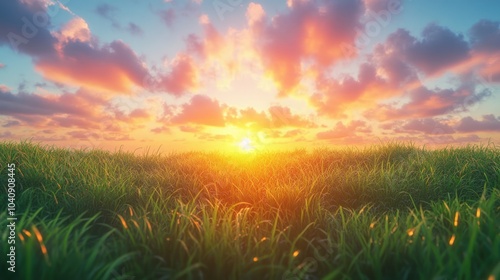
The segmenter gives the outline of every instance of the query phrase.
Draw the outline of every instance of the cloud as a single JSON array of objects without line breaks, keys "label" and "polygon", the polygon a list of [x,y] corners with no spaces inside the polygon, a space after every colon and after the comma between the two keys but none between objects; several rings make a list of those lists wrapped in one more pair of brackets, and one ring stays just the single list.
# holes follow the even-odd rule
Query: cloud
[{"label": "cloud", "polygon": [[22,2],[24,1],[0,1],[0,45],[8,45],[13,49],[32,56],[36,56],[51,55],[55,53],[54,46],[57,40],[48,29],[51,24],[50,17],[47,11],[46,5],[40,1]]},{"label": "cloud", "polygon": [[102,134],[122,132],[125,128],[129,129],[133,129],[153,117],[144,109],[138,108],[127,112],[123,112],[110,105],[111,100],[101,94],[89,91],[85,89],[81,89],[74,93],[52,94],[42,94],[20,92],[15,94],[9,91],[0,90],[0,116],[8,116],[13,118],[3,125],[7,127],[22,126],[35,127],[40,129],[53,128],[77,128],[91,130]]},{"label": "cloud", "polygon": [[305,133],[303,130],[299,129],[295,129],[293,130],[289,130],[281,137],[286,138],[291,138],[299,136]]},{"label": "cloud", "polygon": [[364,6],[361,1],[336,0],[330,1],[295,1],[289,0],[289,13],[279,14],[269,20],[257,12],[258,6],[250,5],[246,15],[252,16],[248,19],[252,24],[253,37],[256,42],[256,47],[260,55],[263,64],[268,73],[277,84],[281,96],[285,96],[295,89],[300,82],[303,72],[302,62],[310,61],[320,68],[330,66],[340,59],[345,58],[346,54],[342,47],[344,45],[352,45],[356,39],[359,20],[363,12]]},{"label": "cloud", "polygon": [[263,128],[267,128],[271,127],[271,121],[265,112],[259,112],[253,108],[248,108],[242,109],[232,108],[232,107],[227,110],[227,114],[226,118],[227,122],[240,127],[244,127],[248,128],[252,127],[260,129]]},{"label": "cloud", "polygon": [[165,126],[160,126],[162,127],[158,127],[151,129],[151,133],[152,132],[156,134],[169,134],[171,133],[171,129],[169,127]]},{"label": "cloud", "polygon": [[217,134],[205,133],[201,133],[198,137],[198,139],[206,141],[230,141],[234,140],[234,136],[227,134]]},{"label": "cloud", "polygon": [[7,121],[1,126],[7,128],[19,126],[21,125],[21,122],[20,122],[16,120],[9,120]]},{"label": "cloud", "polygon": [[317,126],[313,122],[298,115],[294,115],[289,107],[283,106],[271,106],[268,110],[270,117],[270,121],[273,127],[279,128],[280,127],[307,127],[311,128]]},{"label": "cloud", "polygon": [[476,120],[471,117],[466,117],[462,118],[456,128],[457,131],[464,132],[500,132],[500,117],[496,117],[492,114],[487,115],[483,115],[481,120]]},{"label": "cloud", "polygon": [[472,51],[473,56],[470,63],[467,63],[466,66],[478,69],[480,75],[489,82],[500,83],[500,22],[497,21],[481,20],[470,28],[469,33],[470,40],[473,48]]},{"label": "cloud", "polygon": [[86,131],[87,130],[82,130],[78,131],[73,131],[67,132],[67,136],[68,135],[72,138],[80,140],[101,139],[100,138],[102,137],[98,133]]},{"label": "cloud", "polygon": [[143,31],[141,27],[136,24],[130,21],[126,29],[130,34],[135,35],[143,35],[144,32]]},{"label": "cloud", "polygon": [[47,96],[43,96],[36,94],[30,94],[21,92],[16,94],[0,89],[0,115],[14,116],[23,115],[33,115],[50,116],[56,114],[69,114],[81,116],[88,116],[91,112],[91,103],[86,100],[84,93],[75,95],[68,94]]},{"label": "cloud", "polygon": [[218,101],[214,100],[207,96],[203,95],[196,95],[191,98],[189,103],[182,105],[182,111],[170,119],[173,124],[188,124],[188,123],[212,126],[221,127],[225,125],[222,109]]},{"label": "cloud", "polygon": [[125,112],[119,108],[118,108],[110,106],[109,105],[108,112],[113,114],[115,119],[122,122],[127,123],[133,123],[137,121],[142,121],[140,122],[146,121],[152,118],[152,117],[149,112],[145,109],[139,108],[134,109],[129,112]]},{"label": "cloud", "polygon": [[196,89],[198,85],[198,74],[194,60],[190,56],[183,54],[179,54],[173,61],[171,64],[171,70],[168,74],[160,76],[159,81],[157,88],[163,91],[165,91],[175,96],[180,96],[184,94],[189,91]]},{"label": "cloud", "polygon": [[449,113],[466,111],[471,106],[480,102],[492,94],[489,90],[483,90],[477,93],[474,85],[469,85],[465,84],[455,89],[443,89],[437,88],[432,90],[422,86],[409,92],[409,101],[404,104],[381,104],[378,109],[367,110],[364,115],[368,118],[374,118],[380,120],[419,118],[427,118],[442,115]]},{"label": "cloud", "polygon": [[405,121],[398,121],[387,124],[380,126],[385,129],[391,130],[396,133],[422,133],[431,135],[446,134],[452,134],[456,132],[449,124],[430,118],[424,119],[416,119]]},{"label": "cloud", "polygon": [[413,36],[406,30],[400,29],[390,35],[385,43],[384,48],[390,51],[389,55],[395,59],[402,61],[416,68],[427,75],[433,75],[460,63],[469,57],[469,45],[462,34],[456,34],[447,28],[434,24],[430,24],[422,31],[420,39]]},{"label": "cloud", "polygon": [[121,41],[114,41],[101,47],[97,47],[92,44],[80,41],[73,41],[71,40],[62,46],[59,55],[41,57],[35,61],[37,70],[46,78],[52,81],[110,91],[119,94],[124,94],[131,93],[133,86],[142,87],[144,78],[149,75],[147,70],[144,64],[130,47]]},{"label": "cloud", "polygon": [[6,139],[13,138],[14,134],[13,136],[12,132],[8,131],[4,131],[6,132],[1,132],[0,135],[0,139]]},{"label": "cloud", "polygon": [[102,17],[108,19],[112,19],[112,18],[111,14],[117,11],[117,8],[114,6],[104,3],[99,5],[98,5],[95,10],[96,13]]},{"label": "cloud", "polygon": [[64,42],[73,41],[89,42],[91,39],[91,33],[88,25],[86,21],[79,17],[77,17],[72,19],[63,26],[57,35],[60,44]]},{"label": "cloud", "polygon": [[[55,82],[87,87],[119,93],[130,93],[133,86],[143,87],[143,79],[148,76],[148,71],[143,63],[132,50],[129,46],[121,41],[114,41],[101,47],[97,46],[97,40],[93,40],[87,23],[81,17],[75,17],[68,22],[57,32],[50,32],[47,28],[50,24],[50,17],[47,13],[46,5],[39,1],[24,2],[18,1],[1,1],[0,6],[0,33],[7,36],[0,36],[0,44],[10,44],[12,48],[17,49],[33,57],[36,69],[46,78]],[[104,4],[97,7],[97,13],[108,18],[112,10],[112,6]],[[16,42],[22,43],[12,43],[12,36],[17,36]],[[38,22],[47,17],[43,25]]]},{"label": "cloud", "polygon": [[311,128],[316,127],[316,124],[312,121],[299,115],[293,114],[289,107],[276,105],[268,108],[267,112],[263,111],[259,112],[253,108],[238,109],[230,107],[226,112],[226,122],[242,127],[258,129],[266,129],[290,127]]},{"label": "cloud", "polygon": [[358,136],[357,133],[367,133],[371,132],[371,129],[366,122],[362,121],[352,121],[350,124],[346,125],[339,121],[333,129],[326,131],[320,132],[316,134],[317,139],[323,140],[327,140]]},{"label": "cloud", "polygon": [[264,18],[265,14],[265,12],[263,8],[260,4],[258,4],[251,2],[248,6],[246,13],[247,21],[248,25],[251,26],[258,22],[259,22]]},{"label": "cloud", "polygon": [[167,27],[172,27],[176,17],[177,17],[175,10],[172,8],[169,9],[160,11],[159,10],[158,14]]},{"label": "cloud", "polygon": [[481,20],[470,28],[469,33],[470,40],[473,48],[476,51],[491,53],[495,53],[500,51],[500,22],[496,21],[485,20]]},{"label": "cloud", "polygon": [[[492,94],[489,90],[478,91],[479,86],[484,82],[477,77],[477,73],[490,82],[500,81],[500,49],[495,34],[500,34],[499,23],[482,21],[472,27],[470,33],[472,43],[467,42],[463,35],[454,33],[446,28],[431,23],[424,29],[420,38],[413,37],[407,30],[400,29],[389,35],[385,42],[377,45],[372,54],[367,57],[370,62],[361,64],[357,78],[352,76],[334,77],[319,75],[316,79],[316,92],[310,97],[310,103],[317,108],[318,114],[334,118],[343,117],[349,110],[367,107],[395,97],[410,99],[404,104],[395,102],[385,103],[377,110],[371,109],[365,116],[375,117],[381,120],[404,118],[427,118],[453,112],[463,111]],[[455,89],[429,89],[418,79],[442,74],[445,70],[456,74],[461,85]]]},{"label": "cloud", "polygon": [[364,103],[369,102],[373,103],[383,98],[387,98],[392,96],[400,90],[395,91],[385,80],[378,75],[375,67],[370,64],[366,63],[361,65],[358,75],[356,79],[350,76],[347,76],[341,79],[335,79],[322,76],[319,76],[316,82],[316,86],[317,92],[311,96],[310,101],[313,106],[317,108],[318,114],[334,118],[343,116],[347,108],[360,102]]},{"label": "cloud", "polygon": [[408,61],[410,62],[425,73],[429,75],[455,65],[461,61],[467,59],[469,54],[469,47],[463,36],[454,33],[447,28],[435,24],[431,24],[423,30],[421,40],[410,39],[410,41],[403,52],[407,57]]},{"label": "cloud", "polygon": [[198,133],[203,131],[204,130],[203,126],[195,126],[185,125],[181,125],[180,127],[179,125],[179,130],[183,132],[190,133]]}]

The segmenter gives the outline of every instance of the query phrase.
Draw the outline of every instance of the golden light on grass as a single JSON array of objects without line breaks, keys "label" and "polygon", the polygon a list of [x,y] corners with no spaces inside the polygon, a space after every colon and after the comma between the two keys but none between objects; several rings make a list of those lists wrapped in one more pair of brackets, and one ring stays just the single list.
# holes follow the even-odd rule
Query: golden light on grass
[{"label": "golden light on grass", "polygon": [[458,210],[455,214],[454,222],[454,226],[457,227],[458,226],[459,214]]},{"label": "golden light on grass", "polygon": [[253,262],[258,262],[259,260],[259,258],[258,257],[254,257],[253,260]]},{"label": "golden light on grass", "polygon": [[32,231],[33,231],[36,238],[39,243],[41,251],[43,254],[47,262],[48,262],[48,254],[47,249],[44,243],[43,242],[43,237],[41,233],[36,226],[33,225],[32,227]]},{"label": "golden light on grass", "polygon": [[144,217],[145,222],[149,231],[152,232],[152,228],[151,224],[147,218],[148,217]]},{"label": "golden light on grass", "polygon": [[22,243],[23,241],[24,243],[24,239],[25,240],[23,235],[21,234],[23,233],[19,233],[18,236]]},{"label": "golden light on grass", "polygon": [[296,257],[301,253],[299,252],[301,251],[297,250],[295,251],[294,251],[292,255],[294,256],[292,257]]},{"label": "golden light on grass", "polygon": [[476,213],[476,217],[479,218],[480,218],[481,214],[481,209],[479,208],[477,208]]},{"label": "golden light on grass", "polygon": [[261,240],[261,242],[268,240],[267,239],[267,237],[263,237]]},{"label": "golden light on grass", "polygon": [[38,227],[34,226],[32,227],[35,235],[39,243],[43,242],[43,238],[40,232],[37,228]]},{"label": "golden light on grass", "polygon": [[415,228],[411,228],[407,230],[408,237],[409,235],[410,237],[414,235]]},{"label": "golden light on grass", "polygon": [[118,214],[119,220],[120,218],[121,223],[125,229],[128,229],[128,226],[126,222],[122,216]]},{"label": "golden light on grass", "polygon": [[455,238],[455,234],[453,234],[450,239],[449,241],[449,245],[452,246],[454,244],[456,236]]},{"label": "golden light on grass", "polygon": [[40,245],[42,253],[45,255],[47,255],[47,249],[45,245],[43,244]]},{"label": "golden light on grass", "polygon": [[376,223],[377,222],[372,222],[369,227],[371,228],[369,229],[373,229],[375,227]]},{"label": "golden light on grass", "polygon": [[31,232],[25,229],[22,230],[25,235],[29,237],[31,237]]},{"label": "golden light on grass", "polygon": [[489,275],[488,280],[495,280],[496,279],[494,275]]},{"label": "golden light on grass", "polygon": [[252,145],[252,140],[248,138],[243,138],[239,144],[240,149],[244,152],[251,152],[255,150],[255,148],[253,144]]},{"label": "golden light on grass", "polygon": [[136,222],[138,221],[132,220],[132,222],[136,227],[137,228],[139,229],[140,228],[138,223]]}]

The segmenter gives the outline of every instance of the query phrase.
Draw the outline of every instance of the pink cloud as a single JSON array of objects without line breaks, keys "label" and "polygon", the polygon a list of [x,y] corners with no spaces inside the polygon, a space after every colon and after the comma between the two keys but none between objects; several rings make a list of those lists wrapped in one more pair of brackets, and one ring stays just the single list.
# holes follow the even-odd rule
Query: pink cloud
[{"label": "pink cloud", "polygon": [[457,131],[464,132],[500,132],[500,117],[496,117],[492,114],[487,115],[483,115],[481,120],[476,120],[471,117],[462,118],[456,128]]},{"label": "pink cloud", "polygon": [[265,11],[261,5],[256,3],[251,2],[248,6],[247,9],[246,13],[247,21],[248,25],[251,26],[258,22],[259,22],[263,19],[265,15]]},{"label": "pink cloud", "polygon": [[176,96],[180,96],[184,94],[189,91],[196,89],[198,85],[198,74],[196,66],[194,60],[190,56],[183,54],[179,54],[173,61],[171,65],[171,69],[169,73],[160,77],[159,83],[157,87],[161,90],[169,93]]},{"label": "pink cloud", "polygon": [[110,44],[99,48],[87,43],[79,41],[70,41],[63,45],[58,55],[53,56],[41,57],[35,60],[37,70],[46,78],[53,81],[87,87],[114,92],[116,94],[130,94],[134,86],[143,86],[144,78],[148,76],[148,71],[142,62],[131,48],[121,41],[114,41]]},{"label": "pink cloud", "polygon": [[359,25],[359,20],[363,12],[363,3],[359,1],[321,1],[321,8],[313,1],[289,1],[289,13],[277,15],[270,20],[263,16],[255,16],[257,7],[250,6],[253,36],[262,61],[269,74],[278,85],[281,96],[288,95],[300,82],[303,73],[302,64],[305,60],[312,61],[317,67],[325,67],[330,66],[340,59],[344,59],[346,54],[341,45],[353,45],[357,35],[356,29]]},{"label": "pink cloud", "polygon": [[389,130],[395,133],[410,133],[412,134],[417,133],[421,133],[431,135],[448,134],[452,134],[456,131],[448,124],[441,121],[430,118],[425,119],[416,119],[405,121],[397,121],[388,123],[380,126],[384,129]]},{"label": "pink cloud", "polygon": [[316,82],[317,92],[311,96],[310,101],[313,106],[317,108],[318,114],[334,118],[344,116],[345,111],[354,106],[366,106],[366,104],[372,104],[377,102],[384,98],[392,97],[400,93],[399,87],[392,85],[378,74],[375,66],[365,63],[360,68],[357,78],[347,76],[341,79],[335,79],[323,76],[319,76]]},{"label": "pink cloud", "polygon": [[80,17],[76,17],[67,22],[56,35],[57,35],[59,40],[59,44],[64,43],[70,41],[76,41],[89,42],[92,36],[88,25],[86,21]]},{"label": "pink cloud", "polygon": [[404,104],[390,104],[380,105],[378,109],[370,109],[365,112],[365,117],[370,118],[374,118],[380,120],[403,119],[418,118],[427,118],[441,115],[449,113],[466,111],[468,107],[480,102],[491,94],[487,89],[480,92],[476,92],[475,85],[463,85],[456,89],[438,89],[431,90],[424,87],[420,87],[410,92],[408,97],[410,101]]},{"label": "pink cloud", "polygon": [[325,140],[338,139],[340,138],[355,137],[359,135],[356,133],[367,133],[371,132],[371,128],[363,121],[353,121],[349,124],[344,126],[343,122],[338,122],[333,129],[317,133],[316,137],[321,140]]},{"label": "pink cloud", "polygon": [[177,115],[171,118],[171,122],[174,124],[185,124],[189,123],[196,124],[212,126],[224,126],[225,124],[224,118],[222,113],[222,109],[218,101],[214,100],[207,96],[203,95],[196,95],[191,98],[190,102],[182,106],[182,111]]}]

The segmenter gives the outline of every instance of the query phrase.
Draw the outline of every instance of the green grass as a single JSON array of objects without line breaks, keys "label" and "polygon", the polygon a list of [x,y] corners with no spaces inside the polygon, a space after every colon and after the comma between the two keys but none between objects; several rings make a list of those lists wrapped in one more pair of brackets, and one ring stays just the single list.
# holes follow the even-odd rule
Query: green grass
[{"label": "green grass", "polygon": [[101,151],[71,151],[27,143],[0,143],[0,180],[2,184],[0,218],[1,260],[7,255],[7,226],[6,201],[7,163],[16,163],[17,243],[17,273],[8,272],[5,260],[0,263],[0,279],[341,279],[500,279],[500,149],[492,145],[428,150],[405,144],[390,144],[361,149],[267,152],[244,155],[199,152],[165,155],[135,155],[123,152],[112,153]]}]

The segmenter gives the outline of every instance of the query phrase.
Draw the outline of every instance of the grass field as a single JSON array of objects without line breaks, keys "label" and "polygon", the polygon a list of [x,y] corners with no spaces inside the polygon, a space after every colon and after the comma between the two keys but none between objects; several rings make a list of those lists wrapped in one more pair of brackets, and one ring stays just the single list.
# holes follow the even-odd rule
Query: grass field
[{"label": "grass field", "polygon": [[[321,279],[500,279],[500,149],[493,145],[429,150],[406,144],[389,144],[363,149],[326,150],[230,154],[197,152],[165,155],[151,154],[137,155],[123,152],[87,151],[72,151],[26,143],[1,143],[0,148],[0,181],[3,187],[0,197],[1,279]],[[8,163],[15,163],[17,231],[16,273],[8,272],[6,264],[8,228],[6,208],[7,202]]]}]

